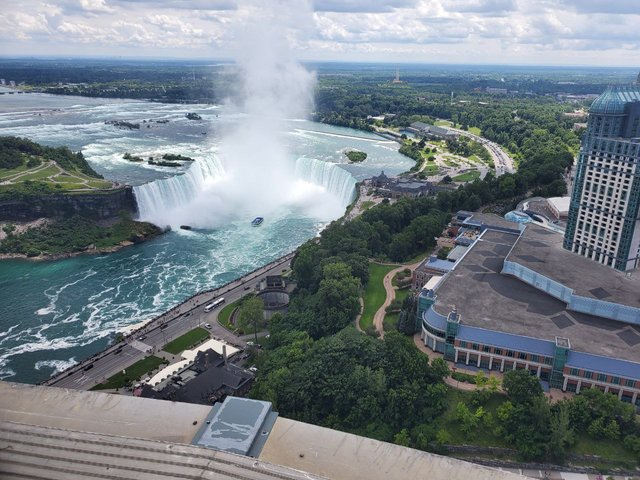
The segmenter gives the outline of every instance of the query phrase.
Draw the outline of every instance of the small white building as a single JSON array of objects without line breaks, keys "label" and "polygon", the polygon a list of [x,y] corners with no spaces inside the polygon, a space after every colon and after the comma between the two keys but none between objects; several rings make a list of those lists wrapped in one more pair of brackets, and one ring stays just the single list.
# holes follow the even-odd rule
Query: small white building
[{"label": "small white building", "polygon": [[567,218],[571,199],[568,195],[565,197],[552,197],[547,199],[548,205],[550,209],[556,218],[556,219]]}]

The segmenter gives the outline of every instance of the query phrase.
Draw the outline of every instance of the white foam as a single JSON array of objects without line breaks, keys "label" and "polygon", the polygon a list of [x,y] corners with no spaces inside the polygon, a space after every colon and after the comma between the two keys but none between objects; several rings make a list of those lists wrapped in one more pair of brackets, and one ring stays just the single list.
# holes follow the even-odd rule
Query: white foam
[{"label": "white foam", "polygon": [[75,356],[67,360],[42,360],[35,363],[35,369],[40,370],[44,368],[49,368],[53,369],[52,374],[59,373],[76,364]]}]

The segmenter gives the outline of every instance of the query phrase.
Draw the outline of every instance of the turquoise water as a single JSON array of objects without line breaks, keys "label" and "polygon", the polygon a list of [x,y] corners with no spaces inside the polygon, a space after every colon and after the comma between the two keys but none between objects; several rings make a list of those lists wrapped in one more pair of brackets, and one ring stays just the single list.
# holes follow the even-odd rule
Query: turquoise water
[{"label": "turquoise water", "polygon": [[[260,228],[252,228],[244,218],[231,218],[215,229],[170,232],[150,242],[130,247],[109,255],[85,256],[48,262],[0,261],[0,377],[33,384],[102,349],[123,327],[149,319],[200,290],[221,285],[292,250],[319,232],[326,223],[304,209],[284,206],[272,213]],[[242,117],[228,115],[215,105],[170,105],[153,103],[39,95],[21,95],[0,99],[0,135],[19,135],[50,145],[68,145],[75,150],[81,149],[90,163],[107,178],[136,185],[171,177],[177,172],[169,168],[141,166],[122,160],[122,153],[145,154],[171,152],[189,155],[204,163],[217,153],[219,128],[226,122],[242,122]],[[281,134],[289,155],[338,164],[358,180],[385,171],[395,173],[406,170],[413,163],[397,153],[397,144],[362,132],[297,120],[289,123]],[[153,123],[139,131],[120,130],[103,122],[113,119],[133,121],[168,119],[169,123]],[[363,164],[347,165],[342,152],[346,147],[366,151],[369,156]],[[191,123],[183,115],[191,111],[199,113],[204,121]],[[326,181],[315,172],[313,178],[318,182]]]}]

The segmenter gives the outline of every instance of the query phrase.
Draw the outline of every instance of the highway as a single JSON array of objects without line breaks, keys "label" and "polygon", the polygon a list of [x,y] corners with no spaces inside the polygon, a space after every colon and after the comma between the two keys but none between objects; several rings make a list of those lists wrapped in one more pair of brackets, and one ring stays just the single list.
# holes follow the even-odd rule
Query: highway
[{"label": "highway", "polygon": [[449,129],[480,143],[485,146],[491,155],[495,165],[496,176],[499,176],[505,173],[515,173],[516,170],[514,160],[497,144],[487,139],[464,130],[448,127]]},{"label": "highway", "polygon": [[[203,309],[213,299],[221,296],[225,298],[226,305],[255,290],[262,279],[268,275],[277,275],[290,268],[293,254],[289,254],[228,284],[211,291],[202,292],[147,323],[144,327],[132,333],[124,340],[91,357],[42,383],[44,385],[83,390],[87,390],[128,367],[137,361],[162,349],[167,343],[192,329],[207,323],[211,324],[210,335],[242,348],[246,348],[246,342],[218,324],[217,315],[223,305],[207,313]],[[163,354],[165,358],[171,355]]]}]

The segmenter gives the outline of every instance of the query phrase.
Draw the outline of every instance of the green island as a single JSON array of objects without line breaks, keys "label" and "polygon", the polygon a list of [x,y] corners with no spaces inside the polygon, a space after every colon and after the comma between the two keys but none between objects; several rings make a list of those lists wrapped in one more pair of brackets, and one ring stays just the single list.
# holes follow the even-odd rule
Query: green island
[{"label": "green island", "polygon": [[91,168],[80,152],[75,153],[64,147],[47,147],[28,140],[14,137],[0,137],[0,258],[29,257],[53,258],[84,253],[110,252],[125,246],[141,242],[154,237],[161,233],[160,229],[149,223],[132,220],[136,207],[130,187],[122,187],[105,180]]},{"label": "green island", "polygon": [[348,158],[350,162],[357,163],[364,161],[367,157],[367,153],[361,151],[355,150],[348,150],[350,151],[345,152],[345,154]]}]

